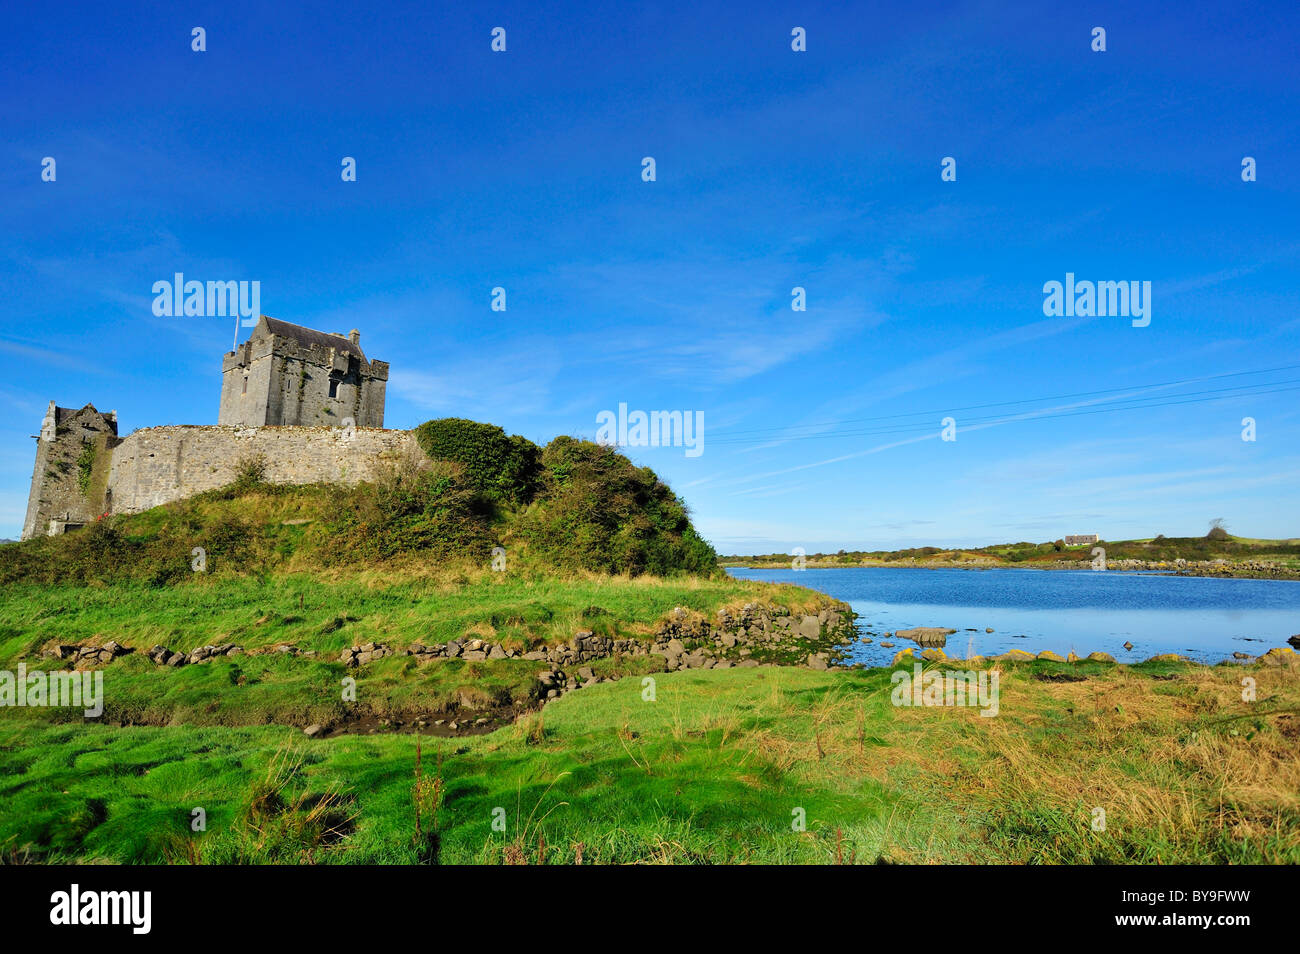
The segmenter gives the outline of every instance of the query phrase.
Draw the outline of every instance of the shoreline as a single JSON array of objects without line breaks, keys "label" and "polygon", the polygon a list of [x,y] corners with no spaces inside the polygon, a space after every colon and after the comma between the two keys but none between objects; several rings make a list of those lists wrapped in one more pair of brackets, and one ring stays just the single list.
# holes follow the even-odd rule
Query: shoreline
[{"label": "shoreline", "polygon": [[[1039,561],[1010,564],[994,561],[954,561],[944,562],[907,560],[843,563],[808,560],[800,571],[787,564],[758,563],[741,561],[718,561],[722,569],[788,570],[796,572],[813,569],[911,569],[928,570],[953,569],[978,571],[1027,569],[1048,571],[1093,570],[1090,561]],[[1210,561],[1186,561],[1171,563],[1167,561],[1146,561],[1122,559],[1109,562],[1106,570],[1097,572],[1141,573],[1157,575],[1225,579],[1252,579],[1300,582],[1300,570],[1277,566],[1238,566]]]}]

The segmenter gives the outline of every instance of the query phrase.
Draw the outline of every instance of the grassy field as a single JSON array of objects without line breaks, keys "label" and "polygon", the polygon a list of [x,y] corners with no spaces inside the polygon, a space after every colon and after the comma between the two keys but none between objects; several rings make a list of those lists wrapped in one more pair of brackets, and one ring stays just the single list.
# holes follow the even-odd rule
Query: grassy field
[{"label": "grassy field", "polygon": [[[135,651],[106,667],[106,721],[148,725],[326,724],[359,716],[385,718],[413,712],[442,713],[458,707],[475,709],[529,704],[545,662],[440,660],[424,664],[401,654],[379,660],[356,672],[359,706],[343,707],[339,680],[350,672],[337,660],[342,649],[375,641],[398,649],[468,637],[498,642],[521,651],[570,639],[576,631],[587,630],[617,638],[648,637],[677,606],[710,618],[719,610],[757,601],[812,613],[831,601],[821,594],[793,586],[747,582],[723,576],[674,578],[578,576],[570,579],[520,577],[479,570],[403,577],[391,571],[333,580],[301,573],[268,578],[198,576],[184,585],[9,585],[0,588],[0,667],[13,670],[21,660],[31,669],[65,669],[64,661],[38,658],[42,649],[53,644],[101,645],[111,639]],[[179,652],[227,641],[252,651],[287,644],[316,655],[256,654],[176,669],[156,666],[144,653],[157,643]],[[590,665],[602,678],[640,672],[663,662],[659,656],[593,660]],[[6,721],[80,717],[72,710],[5,709]]]},{"label": "grassy field", "polygon": [[646,636],[670,610],[678,606],[712,615],[718,608],[760,599],[798,609],[827,603],[826,597],[801,588],[737,580],[726,576],[662,578],[583,575],[566,578],[496,574],[486,570],[412,575],[391,570],[332,577],[306,573],[259,577],[200,577],[177,587],[122,583],[110,585],[13,584],[0,588],[0,663],[56,640],[70,643],[109,638],[144,651],[156,643],[182,650],[231,640],[248,649],[288,642],[301,648],[336,654],[346,647],[379,640],[403,647],[414,642],[439,643],[469,633],[517,642],[520,647],[570,638],[576,630],[586,629],[610,635]]},{"label": "grassy field", "polygon": [[[570,640],[580,630],[621,639],[651,637],[672,617],[691,649],[699,648],[680,626],[727,609],[738,622],[719,651],[739,663],[808,661],[834,634],[755,637],[759,622],[736,611],[754,602],[812,615],[834,601],[809,589],[728,578],[690,524],[685,506],[652,474],[605,448],[561,438],[542,449],[474,422],[439,421],[420,431],[432,463],[359,488],[266,486],[253,462],[233,485],[140,514],[113,516],[71,534],[0,547],[0,671],[65,669],[50,648],[115,642],[132,650],[103,665],[104,714],[88,723],[75,708],[0,706],[0,861],[156,863],[445,863],[1300,862],[1300,671],[1288,655],[1276,666],[971,661],[1001,674],[999,711],[893,705],[889,669],[816,671],[789,665],[668,672],[662,655],[625,655],[592,660],[582,688],[541,705],[540,660],[418,659],[401,651],[469,636],[522,652]],[[176,668],[156,665],[146,654],[156,644],[178,653],[229,642],[245,652]],[[341,650],[381,642],[398,653],[347,669]],[[1015,562],[1038,550],[1015,551],[966,555]],[[508,553],[508,572],[488,569],[495,546]],[[1243,702],[1242,676],[1257,680],[1257,701]],[[203,573],[190,564],[195,546],[207,554]],[[436,715],[475,720],[451,730]]]},{"label": "grassy field", "polygon": [[[584,688],[490,735],[461,739],[419,739],[411,735],[340,736],[316,741],[281,726],[122,728],[5,721],[0,734],[0,846],[11,861],[411,863],[738,862],[1060,862],[1077,863],[1300,862],[1300,690],[1293,670],[1254,666],[1259,701],[1243,703],[1238,667],[1151,663],[1135,666],[1002,662],[1000,714],[983,719],[975,709],[892,706],[889,673],[768,668],[658,674],[654,701],[646,701],[640,678]],[[195,808],[206,812],[206,831],[190,830]],[[1097,808],[1106,810],[1105,831],[1092,827]],[[225,661],[206,667],[218,681]]]}]

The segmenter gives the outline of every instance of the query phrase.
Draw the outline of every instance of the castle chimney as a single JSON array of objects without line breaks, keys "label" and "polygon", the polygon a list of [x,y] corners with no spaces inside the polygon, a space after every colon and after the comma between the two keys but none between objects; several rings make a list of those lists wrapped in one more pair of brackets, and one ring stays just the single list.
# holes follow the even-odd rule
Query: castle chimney
[{"label": "castle chimney", "polygon": [[349,332],[348,337],[350,341],[353,345],[359,346],[359,341],[360,335],[358,330],[354,328]]}]

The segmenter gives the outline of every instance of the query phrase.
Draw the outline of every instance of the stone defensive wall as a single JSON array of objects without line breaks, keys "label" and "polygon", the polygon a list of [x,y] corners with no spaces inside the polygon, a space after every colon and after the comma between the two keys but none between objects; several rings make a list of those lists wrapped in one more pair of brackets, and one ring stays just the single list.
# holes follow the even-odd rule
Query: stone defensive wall
[{"label": "stone defensive wall", "polygon": [[374,480],[407,455],[424,456],[410,431],[373,428],[278,426],[160,426],[136,430],[114,447],[108,480],[109,508],[112,513],[134,513],[232,483],[244,462],[261,457],[265,463],[264,479],[269,482],[301,484],[321,482],[351,484]]}]

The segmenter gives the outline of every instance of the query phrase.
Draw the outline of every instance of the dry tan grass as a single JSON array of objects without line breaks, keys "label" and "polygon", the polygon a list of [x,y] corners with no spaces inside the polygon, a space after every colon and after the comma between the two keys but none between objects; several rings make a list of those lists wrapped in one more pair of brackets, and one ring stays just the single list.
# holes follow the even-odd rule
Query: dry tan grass
[{"label": "dry tan grass", "polygon": [[[868,778],[887,785],[903,783],[924,799],[944,799],[962,811],[995,812],[1007,804],[1031,805],[1072,817],[1090,806],[1104,806],[1110,826],[1139,828],[1175,843],[1212,828],[1238,839],[1258,839],[1267,833],[1292,848],[1300,844],[1300,758],[1296,757],[1300,723],[1300,673],[1257,667],[1247,673],[1257,680],[1258,702],[1243,703],[1239,679],[1247,672],[1233,667],[1187,667],[1175,680],[1163,682],[1118,666],[1081,682],[1037,682],[1026,667],[1001,672],[999,717],[982,718],[976,708],[884,707],[848,690],[827,694],[810,714],[795,701],[781,705],[781,688],[774,684],[772,700],[786,717],[746,738],[754,753],[783,771],[833,787]],[[864,733],[885,743],[864,745]],[[865,721],[862,706],[871,706],[872,717]]]}]

